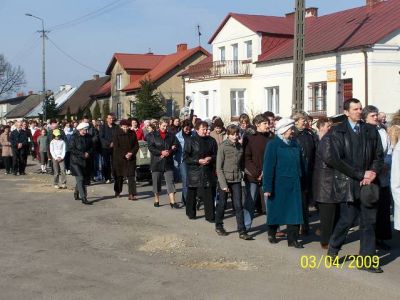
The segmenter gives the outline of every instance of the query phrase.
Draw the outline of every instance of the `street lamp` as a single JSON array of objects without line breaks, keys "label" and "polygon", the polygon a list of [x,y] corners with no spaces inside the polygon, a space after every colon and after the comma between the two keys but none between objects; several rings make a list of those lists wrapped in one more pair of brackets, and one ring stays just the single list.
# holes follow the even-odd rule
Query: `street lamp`
[{"label": "street lamp", "polygon": [[36,16],[29,13],[27,13],[24,15],[40,20],[42,24],[42,30],[40,31],[42,39],[42,93],[44,98],[43,101],[43,121],[46,122],[46,98],[47,100],[46,93],[46,88],[45,69],[45,43],[46,33],[49,31],[45,31],[44,26],[44,20],[41,18]]}]

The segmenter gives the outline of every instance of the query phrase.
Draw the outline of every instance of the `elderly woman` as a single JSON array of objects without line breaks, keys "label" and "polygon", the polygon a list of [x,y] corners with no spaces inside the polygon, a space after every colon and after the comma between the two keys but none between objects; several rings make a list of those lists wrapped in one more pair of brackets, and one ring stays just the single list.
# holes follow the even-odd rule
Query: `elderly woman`
[{"label": "elderly woman", "polygon": [[153,191],[155,196],[154,203],[154,207],[159,207],[159,199],[161,188],[162,176],[164,175],[167,187],[167,191],[171,208],[180,208],[175,202],[175,189],[173,172],[174,168],[173,154],[176,151],[178,142],[174,134],[169,133],[167,129],[169,122],[169,118],[160,118],[158,130],[149,133],[147,137],[148,149],[151,154],[151,167],[153,186]]},{"label": "elderly woman", "polygon": [[400,230],[400,141],[400,122],[399,125],[393,125],[389,130],[389,134],[393,151],[392,153],[391,172],[391,190],[393,198],[394,204],[394,230]]},{"label": "elderly woman", "polygon": [[89,127],[88,123],[83,122],[76,127],[77,131],[71,139],[70,143],[71,163],[71,173],[76,179],[76,185],[74,195],[75,200],[81,199],[83,204],[91,206],[92,202],[88,202],[87,197],[86,185],[90,185],[91,165],[91,159],[93,151],[92,137],[86,133]]},{"label": "elderly woman", "polygon": [[128,187],[129,195],[128,199],[133,201],[136,200],[136,183],[135,179],[136,159],[136,155],[139,149],[138,141],[135,132],[129,129],[129,120],[120,120],[120,129],[117,129],[113,137],[113,167],[115,179],[114,186],[115,196],[119,197],[122,191],[124,178],[127,177],[128,181]]},{"label": "elderly woman", "polygon": [[288,247],[303,248],[303,246],[298,240],[299,229],[303,221],[301,186],[301,155],[300,148],[292,137],[293,133],[294,120],[283,118],[276,125],[277,135],[273,140],[268,143],[264,156],[263,169],[263,189],[264,193],[267,198],[267,211],[268,239],[271,244],[277,243],[276,234],[279,225],[287,224]]},{"label": "elderly woman", "polygon": [[11,174],[12,166],[12,152],[10,138],[10,125],[9,127],[8,125],[4,127],[4,131],[0,136],[0,144],[2,147],[2,156],[4,163],[6,172],[4,173],[7,174]]}]

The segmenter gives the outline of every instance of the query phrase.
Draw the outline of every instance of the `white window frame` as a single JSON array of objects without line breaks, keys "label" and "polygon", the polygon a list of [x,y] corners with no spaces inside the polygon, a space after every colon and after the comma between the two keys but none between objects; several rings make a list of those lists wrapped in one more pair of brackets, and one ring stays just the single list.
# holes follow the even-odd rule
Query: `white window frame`
[{"label": "white window frame", "polygon": [[[274,113],[275,114],[279,114],[280,107],[279,98],[280,95],[279,90],[279,86],[273,86],[269,87],[265,87],[265,99],[266,107],[267,111],[270,111]],[[272,96],[271,100],[270,97],[270,96]],[[272,91],[272,95],[271,93]]]},{"label": "white window frame", "polygon": [[[246,89],[231,89],[230,92],[230,101],[231,113],[231,117],[239,117],[242,113],[246,113],[246,106],[245,108],[246,100]],[[243,103],[243,111],[240,111],[240,103],[239,92],[243,92],[243,99],[242,97]],[[232,93],[235,93],[235,98],[234,96],[235,102],[235,114],[233,114],[232,103],[233,102]]]},{"label": "white window frame", "polygon": [[226,47],[224,46],[222,46],[217,49],[219,49],[220,61],[225,61],[226,59]]},{"label": "white window frame", "polygon": [[116,90],[118,90],[118,91],[122,90],[122,74],[120,73],[116,75]]},{"label": "white window frame", "polygon": [[246,59],[252,59],[253,49],[253,47],[252,40],[247,40],[249,41],[245,41],[245,49]]}]

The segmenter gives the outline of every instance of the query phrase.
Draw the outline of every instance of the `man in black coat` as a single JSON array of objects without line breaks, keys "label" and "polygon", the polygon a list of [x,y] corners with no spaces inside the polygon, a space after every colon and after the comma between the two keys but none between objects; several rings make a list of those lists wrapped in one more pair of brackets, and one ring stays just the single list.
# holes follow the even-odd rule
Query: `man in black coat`
[{"label": "man in black coat", "polygon": [[315,159],[316,143],[317,138],[313,132],[306,127],[308,120],[308,115],[303,112],[299,112],[292,116],[295,122],[295,126],[294,137],[301,149],[302,160],[303,168],[305,174],[302,177],[302,189],[303,211],[303,216],[304,224],[302,227],[302,233],[307,235],[309,230],[309,206],[312,201],[312,182]]},{"label": "man in black coat", "polygon": [[218,147],[215,139],[207,135],[208,123],[203,121],[197,122],[195,126],[196,134],[185,141],[184,152],[184,161],[187,165],[188,187],[188,191],[186,207],[186,214],[189,219],[196,219],[196,196],[201,193],[204,202],[205,218],[211,222],[213,221],[215,212],[213,198],[213,190],[216,185],[216,179],[215,166]]},{"label": "man in black coat", "polygon": [[111,113],[107,115],[106,122],[100,128],[99,135],[101,146],[101,150],[103,161],[102,170],[104,179],[106,183],[110,183],[111,179],[111,169],[113,158],[112,159],[113,151],[113,136],[118,126],[115,123],[115,114]]},{"label": "man in black coat", "polygon": [[28,145],[28,139],[27,132],[21,128],[21,122],[17,121],[15,124],[16,129],[13,130],[10,135],[10,139],[13,156],[13,175],[21,174],[19,175],[25,175],[26,162]]},{"label": "man in black coat", "polygon": [[[334,169],[333,192],[333,196],[340,204],[340,216],[330,240],[329,244],[328,255],[336,257],[342,246],[345,242],[348,231],[356,219],[360,216],[360,256],[370,258],[376,255],[375,234],[375,228],[377,209],[377,199],[371,199],[371,196],[366,194],[365,191],[372,187],[377,176],[380,172],[383,166],[383,150],[379,134],[375,127],[361,122],[362,110],[362,106],[359,100],[353,98],[344,102],[344,110],[347,117],[347,120],[332,128],[329,151],[328,155],[324,159],[327,164]],[[371,272],[380,273],[384,271],[379,267],[366,267],[361,268]]]}]

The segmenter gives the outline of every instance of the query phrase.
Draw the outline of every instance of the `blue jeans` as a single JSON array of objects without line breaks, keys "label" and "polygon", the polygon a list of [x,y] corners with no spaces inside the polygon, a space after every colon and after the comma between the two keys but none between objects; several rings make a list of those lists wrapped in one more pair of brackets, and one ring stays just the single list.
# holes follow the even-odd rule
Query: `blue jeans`
[{"label": "blue jeans", "polygon": [[188,191],[187,176],[187,167],[185,162],[182,162],[179,166],[181,181],[182,179],[182,201],[185,205],[186,203],[187,195]]},{"label": "blue jeans", "polygon": [[246,230],[250,230],[252,224],[252,220],[254,219],[255,204],[256,204],[260,194],[261,185],[258,185],[257,183],[245,181],[245,185],[246,191],[245,199],[243,207],[244,215],[244,222],[246,229]]}]

